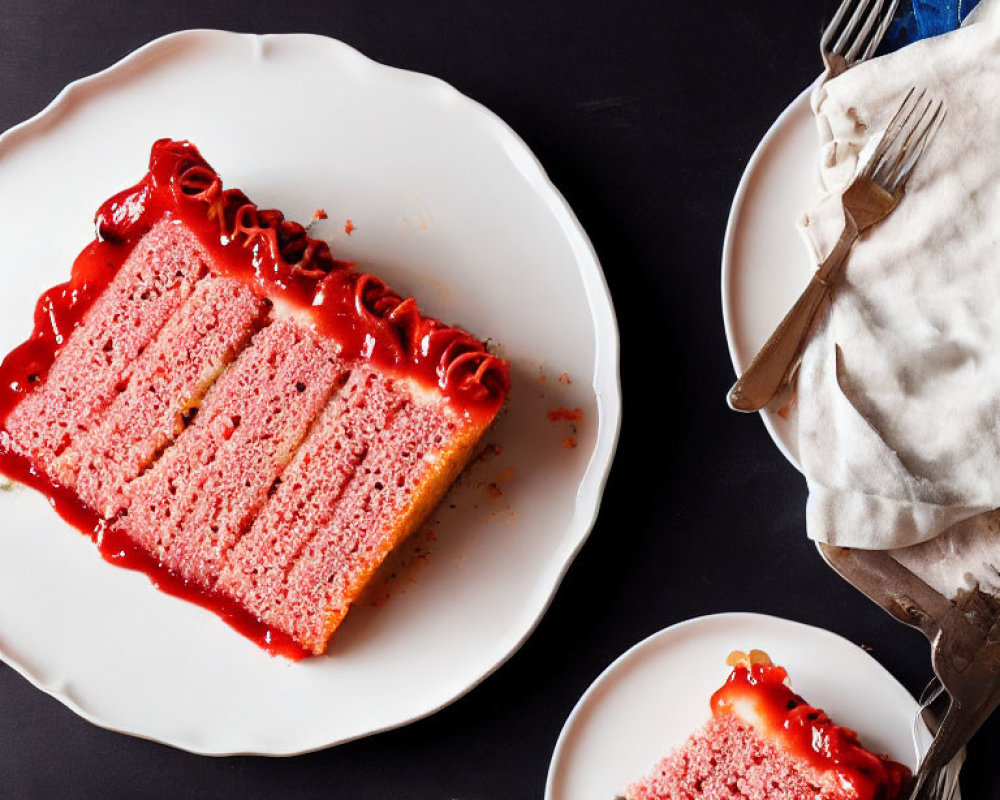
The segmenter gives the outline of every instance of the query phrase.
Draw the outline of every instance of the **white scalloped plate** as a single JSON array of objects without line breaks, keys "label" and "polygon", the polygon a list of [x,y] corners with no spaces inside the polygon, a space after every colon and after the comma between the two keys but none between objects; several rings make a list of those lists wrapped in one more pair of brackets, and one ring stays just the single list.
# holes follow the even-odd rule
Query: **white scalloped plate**
[{"label": "white scalloped plate", "polygon": [[884,668],[857,645],[829,631],[775,617],[748,613],[726,613],[695,618],[669,627],[640,642],[614,661],[585,692],[565,723],[550,763],[545,800],[611,800],[629,784],[647,775],[657,761],[678,746],[710,717],[709,699],[730,673],[724,659],[733,650],[762,649],[788,670],[794,688],[811,703],[827,711],[836,722],[859,731],[863,744],[874,752],[883,752],[913,768],[932,739],[922,722],[914,729],[919,704]]},{"label": "white scalloped plate", "polygon": [[[809,258],[795,222],[819,199],[821,192],[818,170],[818,136],[810,105],[811,85],[782,112],[759,143],[746,167],[734,197],[725,235],[722,263],[722,295],[724,327],[736,375],[740,375],[804,289],[809,277]],[[769,408],[759,414],[776,446],[795,467],[799,469],[796,416],[783,417]]]},{"label": "white scalloped plate", "polygon": [[[87,539],[60,521],[39,494],[20,488],[0,493],[0,656],[29,680],[96,724],[200,753],[294,754],[332,745],[424,717],[468,691],[509,657],[533,630],[594,522],[621,424],[617,329],[604,278],[586,234],[523,142],[496,116],[437,79],[379,65],[338,41],[311,35],[260,36],[190,30],[155,40],[104,72],[69,85],[44,112],[0,137],[0,240],[5,244],[0,297],[0,352],[6,352],[29,333],[34,300],[46,288],[67,278],[74,256],[92,236],[91,218],[101,201],[142,176],[152,140],[165,136],[192,139],[229,184],[303,222],[319,207],[330,214],[313,232],[332,241],[335,252],[418,297],[426,311],[498,341],[512,362],[514,387],[508,412],[491,436],[504,453],[472,467],[413,545],[408,561],[378,592],[352,611],[326,656],[294,664],[265,654],[210,613],[154,590],[144,576],[105,564]],[[584,409],[573,447],[563,447],[571,424],[547,420],[546,411],[561,406]]]}]

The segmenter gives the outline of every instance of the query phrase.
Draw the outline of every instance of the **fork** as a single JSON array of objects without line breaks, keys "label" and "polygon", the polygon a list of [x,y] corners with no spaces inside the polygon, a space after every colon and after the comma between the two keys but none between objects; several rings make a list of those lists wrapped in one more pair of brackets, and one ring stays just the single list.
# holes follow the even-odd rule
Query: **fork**
[{"label": "fork", "polygon": [[933,589],[886,552],[842,548],[820,543],[819,548],[825,560],[845,579],[899,620],[922,631],[932,646],[932,661],[937,681],[924,694],[933,696],[939,685],[946,690],[948,703],[931,745],[917,770],[909,800],[948,800],[952,795],[957,776],[947,767],[1000,702],[1000,599],[981,591],[968,592],[953,602]]},{"label": "fork", "polygon": [[[935,800],[952,800],[958,788],[960,771],[965,759],[964,751],[959,749],[945,768],[941,769],[936,776],[930,774],[923,778],[919,773],[913,783],[919,782],[917,789],[911,785],[911,796],[919,790],[927,792],[926,796]],[[947,691],[935,675],[925,688],[919,699],[920,711],[913,722],[914,729],[913,734],[915,744],[921,740],[917,730],[921,720],[933,734],[937,734],[941,727],[941,721],[950,701]]]},{"label": "fork", "polygon": [[886,217],[900,203],[906,183],[924,150],[946,117],[943,102],[926,96],[926,91],[917,92],[915,87],[908,91],[866,164],[842,195],[845,221],[844,230],[831,252],[817,268],[809,284],[729,392],[727,400],[731,409],[747,412],[756,411],[768,404],[789,379],[816,314],[832,283],[841,275],[849,253],[860,234]]},{"label": "fork", "polygon": [[843,0],[824,31],[820,45],[820,50],[826,69],[825,79],[835,77],[856,64],[871,57],[884,37],[896,11],[898,0],[865,0]]}]

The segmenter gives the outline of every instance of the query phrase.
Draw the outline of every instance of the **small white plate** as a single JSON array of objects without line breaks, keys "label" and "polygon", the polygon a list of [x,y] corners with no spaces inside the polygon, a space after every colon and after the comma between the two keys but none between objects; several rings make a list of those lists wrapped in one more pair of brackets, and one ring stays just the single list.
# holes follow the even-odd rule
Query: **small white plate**
[{"label": "small white plate", "polygon": [[[810,274],[807,251],[795,224],[819,197],[819,139],[810,105],[811,86],[790,104],[770,128],[754,152],[744,172],[735,195],[725,235],[722,265],[722,299],[725,331],[736,375],[743,371],[805,288]],[[799,469],[795,415],[787,419],[767,409],[759,413],[781,453]]]},{"label": "small white plate", "polygon": [[[763,649],[779,664],[787,668],[794,689],[810,703],[827,711],[835,722],[858,731],[863,744],[872,751],[884,753],[913,768],[917,760],[912,728],[919,706],[906,690],[860,647],[828,631],[769,616],[744,613],[731,613],[696,618],[667,628],[637,644],[608,667],[587,690],[570,715],[558,740],[548,773],[545,800],[611,800],[630,783],[646,776],[658,760],[680,744],[710,717],[709,696],[723,684],[731,669],[723,663],[731,650]],[[921,723],[918,733],[920,747],[928,746],[931,736]]]},{"label": "small white plate", "polygon": [[[313,232],[332,241],[335,253],[382,277],[403,294],[415,294],[424,310],[498,342],[512,363],[514,387],[508,412],[488,440],[504,447],[501,456],[474,465],[410,546],[409,562],[379,595],[391,594],[389,603],[359,603],[335,637],[328,655],[296,664],[268,656],[207,611],[156,591],[144,576],[104,564],[91,542],[61,522],[39,494],[23,489],[0,492],[0,657],[84,717],[100,725],[200,753],[292,754],[320,748],[419,719],[461,696],[505,661],[532,631],[593,524],[621,424],[617,333],[611,302],[593,249],[573,214],[522,141],[499,118],[439,80],[377,64],[340,42],[312,35],[258,36],[211,31],[187,31],[156,40],[102,73],[69,85],[44,112],[0,137],[0,236],[5,252],[0,278],[0,354],[28,336],[35,300],[44,289],[66,280],[75,255],[93,236],[92,218],[100,202],[143,175],[151,142],[164,136],[192,139],[230,185],[302,222],[322,207],[330,215]],[[560,405],[584,410],[576,430],[545,415]]]}]

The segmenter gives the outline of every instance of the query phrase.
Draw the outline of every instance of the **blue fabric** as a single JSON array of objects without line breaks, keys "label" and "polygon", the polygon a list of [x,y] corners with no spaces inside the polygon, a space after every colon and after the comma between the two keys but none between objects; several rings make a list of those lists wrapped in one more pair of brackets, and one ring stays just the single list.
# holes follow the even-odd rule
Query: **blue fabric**
[{"label": "blue fabric", "polygon": [[900,4],[900,9],[886,36],[886,47],[891,50],[897,49],[911,42],[950,31],[958,27],[960,23],[980,0],[903,0]]}]

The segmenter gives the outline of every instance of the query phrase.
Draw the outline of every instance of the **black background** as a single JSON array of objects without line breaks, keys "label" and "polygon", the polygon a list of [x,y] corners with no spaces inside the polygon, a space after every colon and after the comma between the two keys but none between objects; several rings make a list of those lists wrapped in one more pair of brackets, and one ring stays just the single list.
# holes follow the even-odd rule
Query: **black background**
[{"label": "black background", "polygon": [[[640,639],[674,622],[706,613],[739,610],[765,612],[828,628],[864,646],[915,694],[930,676],[927,644],[855,592],[824,566],[804,533],[805,482],[772,445],[758,419],[729,413],[722,398],[733,379],[722,327],[718,274],[728,207],[746,161],[774,118],[820,72],[817,41],[833,0],[645,2],[511,0],[484,2],[211,2],[191,0],[154,3],[1,0],[0,5],[0,130],[39,112],[67,82],[104,68],[152,38],[183,28],[210,27],[253,32],[315,32],[337,37],[383,63],[437,75],[498,113],[525,139],[566,197],[594,242],[610,286],[621,330],[624,421],[618,454],[597,525],[535,633],[511,660],[473,692],[428,720],[330,750],[292,759],[198,757],[93,727],[0,664],[0,798],[424,798],[468,800],[541,797],[552,750],[563,722],[582,692],[610,661]],[[994,754],[1000,747],[1000,719],[994,718],[971,744],[962,782],[966,800],[1000,797]]]}]

